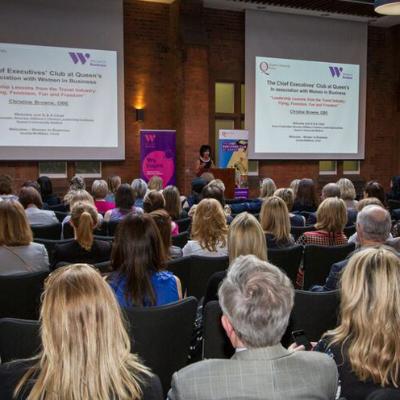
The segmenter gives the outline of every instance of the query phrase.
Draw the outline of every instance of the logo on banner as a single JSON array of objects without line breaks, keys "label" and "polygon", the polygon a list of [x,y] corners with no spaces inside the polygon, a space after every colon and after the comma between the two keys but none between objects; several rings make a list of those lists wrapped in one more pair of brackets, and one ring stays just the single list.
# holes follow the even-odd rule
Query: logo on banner
[{"label": "logo on banner", "polygon": [[262,62],[261,62],[259,66],[261,71],[262,72],[267,75],[269,75],[268,71],[269,67],[268,63],[264,61]]},{"label": "logo on banner", "polygon": [[76,64],[80,62],[83,65],[89,60],[90,56],[90,54],[88,53],[84,54],[79,52],[69,52],[69,54],[71,58],[75,65]]},{"label": "logo on banner", "polygon": [[341,67],[333,66],[329,66],[329,69],[331,74],[333,78],[336,77],[340,78],[343,71],[343,68]]},{"label": "logo on banner", "polygon": [[156,135],[152,134],[145,134],[144,136],[146,140],[146,142],[150,143],[154,143],[155,141]]}]

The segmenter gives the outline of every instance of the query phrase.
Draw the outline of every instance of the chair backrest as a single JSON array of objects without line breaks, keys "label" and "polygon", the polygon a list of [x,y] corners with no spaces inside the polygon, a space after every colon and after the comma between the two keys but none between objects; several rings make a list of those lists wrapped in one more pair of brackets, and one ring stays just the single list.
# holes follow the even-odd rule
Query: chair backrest
[{"label": "chair backrest", "polygon": [[60,223],[66,218],[64,217],[67,217],[70,213],[66,211],[65,212],[59,211],[54,211],[56,216]]},{"label": "chair backrest", "polygon": [[108,227],[108,236],[115,236],[116,231],[118,227],[120,221],[110,221],[107,223]]},{"label": "chair backrest", "polygon": [[207,285],[210,278],[215,272],[222,271],[227,269],[229,265],[229,261],[228,257],[216,257],[194,256],[190,256],[190,270],[188,284],[187,289],[187,293],[189,296],[193,296],[200,300],[204,295],[206,291]]},{"label": "chair backrest", "polygon": [[31,226],[32,233],[34,238],[51,239],[55,240],[59,240],[61,237],[61,230],[62,228],[61,223],[55,223],[55,224],[39,226]]},{"label": "chair backrest", "polygon": [[291,226],[291,233],[295,240],[297,240],[303,233],[316,230],[314,225],[308,225],[304,226]]},{"label": "chair backrest", "polygon": [[289,326],[289,330],[293,331],[301,329],[305,331],[307,338],[311,341],[318,341],[327,330],[335,328],[337,325],[340,300],[340,294],[339,290],[327,292],[315,292],[296,290],[294,305],[292,312]]},{"label": "chair backrest", "polygon": [[349,238],[356,232],[356,226],[354,225],[349,225],[351,226],[346,226],[344,229],[344,233],[348,239]]},{"label": "chair backrest", "polygon": [[182,288],[182,293],[185,294],[188,286],[190,274],[190,257],[182,257],[174,259],[168,261],[167,266],[167,270],[171,272],[179,278],[181,282]]},{"label": "chair backrest", "polygon": [[[72,225],[68,222],[63,225],[63,238],[65,239],[74,238],[74,231]],[[96,228],[93,232],[94,235],[103,236],[107,236],[108,232],[108,224],[107,222],[103,222],[100,226]],[[105,239],[101,238],[99,239],[103,240]]]},{"label": "chair backrest", "polygon": [[366,400],[400,400],[400,393],[399,389],[387,388],[384,388],[376,390],[369,394]]},{"label": "chair backrest", "polygon": [[178,302],[158,307],[135,307],[124,310],[126,316],[129,323],[129,334],[133,343],[132,347],[132,351],[139,354],[145,365],[151,368],[153,372],[159,376],[165,393],[166,394],[170,386],[172,376],[174,372],[184,367],[187,363],[190,345],[197,307],[197,300],[191,296]]},{"label": "chair backrest", "polygon": [[39,321],[9,318],[0,319],[0,356],[2,363],[5,363],[14,360],[28,358],[32,357],[40,351],[41,342],[40,335],[40,326]]},{"label": "chair backrest", "polygon": [[400,209],[400,201],[398,200],[389,199],[388,202],[388,204],[390,211],[391,212],[396,209]]},{"label": "chair backrest", "polygon": [[292,282],[294,284],[295,284],[298,271],[301,263],[303,252],[303,246],[299,245],[296,245],[291,247],[279,249],[268,249],[268,261],[275,265],[285,272]]},{"label": "chair backrest", "polygon": [[[113,242],[115,237],[113,236],[105,236],[94,234],[94,239],[105,241],[112,243]],[[97,231],[93,232],[96,233],[96,232]]]},{"label": "chair backrest", "polygon": [[337,246],[306,245],[304,251],[303,265],[304,269],[304,288],[308,289],[315,285],[323,285],[330,271],[332,264],[344,260],[355,248],[354,242],[347,245]]},{"label": "chair backrest", "polygon": [[43,290],[44,282],[50,272],[47,271],[42,271],[31,273],[14,275],[0,276],[0,318],[13,318],[30,319],[34,320],[39,318],[40,297]]},{"label": "chair backrest", "polygon": [[234,354],[234,349],[229,340],[222,326],[221,321],[222,311],[218,302],[219,301],[210,301],[205,306],[203,320],[203,358],[209,359],[210,358],[229,358]]},{"label": "chair backrest", "polygon": [[188,231],[192,221],[191,218],[187,217],[189,218],[184,218],[176,220],[175,222],[178,226],[179,228],[179,232],[184,232]]},{"label": "chair backrest", "polygon": [[64,212],[68,212],[69,210],[69,205],[62,204],[59,204],[51,206],[49,205],[47,208],[48,210]]},{"label": "chair backrest", "polygon": [[52,265],[54,258],[54,254],[55,246],[61,244],[67,243],[73,240],[73,239],[60,240],[44,239],[36,238],[35,237],[34,242],[42,244],[45,246],[48,254],[50,265]]},{"label": "chair backrest", "polygon": [[181,248],[183,248],[187,243],[189,239],[189,232],[185,231],[184,231],[175,236],[172,237],[172,244]]}]

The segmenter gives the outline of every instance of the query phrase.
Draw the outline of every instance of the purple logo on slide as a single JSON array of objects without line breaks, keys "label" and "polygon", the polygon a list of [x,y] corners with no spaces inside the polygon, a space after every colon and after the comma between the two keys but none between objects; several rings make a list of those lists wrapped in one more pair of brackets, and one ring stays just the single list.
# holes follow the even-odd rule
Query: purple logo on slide
[{"label": "purple logo on slide", "polygon": [[69,52],[69,54],[74,63],[75,64],[76,64],[80,62],[81,64],[85,64],[88,59],[90,58],[90,54],[88,53],[84,54],[79,52]]},{"label": "purple logo on slide", "polygon": [[336,77],[340,77],[343,71],[343,68],[341,67],[333,66],[329,66],[329,69],[331,74],[333,78]]},{"label": "purple logo on slide", "polygon": [[260,63],[259,67],[261,71],[262,72],[267,75],[269,75],[268,71],[269,67],[268,63],[264,61]]}]

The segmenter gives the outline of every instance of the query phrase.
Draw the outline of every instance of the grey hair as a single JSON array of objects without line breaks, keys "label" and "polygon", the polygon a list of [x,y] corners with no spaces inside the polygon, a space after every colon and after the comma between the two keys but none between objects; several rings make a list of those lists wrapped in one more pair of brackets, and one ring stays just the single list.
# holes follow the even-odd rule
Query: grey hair
[{"label": "grey hair", "polygon": [[338,185],[335,183],[327,183],[322,189],[322,194],[324,198],[335,197],[336,197],[340,198],[340,194],[341,194],[339,185]]},{"label": "grey hair", "polygon": [[231,265],[226,278],[220,287],[218,294],[221,307],[224,314],[230,321],[239,339],[249,348],[255,348],[271,346],[279,343],[288,325],[290,315],[294,302],[294,291],[292,283],[286,275],[273,265],[259,259],[255,255],[239,256]]},{"label": "grey hair", "polygon": [[391,218],[389,212],[382,207],[375,205],[370,205],[365,207],[358,213],[357,218],[357,225],[359,225],[363,233],[365,239],[374,241],[385,242],[388,238],[390,234],[391,228]]},{"label": "grey hair", "polygon": [[261,185],[260,196],[262,198],[269,197],[273,196],[273,195],[277,188],[275,182],[270,178],[264,178]]},{"label": "grey hair", "polygon": [[146,195],[147,189],[147,184],[143,179],[137,178],[139,179],[134,179],[131,184],[131,186],[134,192],[134,197],[137,198],[142,199]]}]

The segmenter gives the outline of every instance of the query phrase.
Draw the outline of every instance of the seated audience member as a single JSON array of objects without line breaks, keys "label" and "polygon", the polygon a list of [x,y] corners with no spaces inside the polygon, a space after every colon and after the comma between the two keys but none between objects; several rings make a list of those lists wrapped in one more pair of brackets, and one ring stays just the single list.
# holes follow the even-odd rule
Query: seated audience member
[{"label": "seated audience member", "polygon": [[293,207],[292,211],[303,212],[315,212],[317,209],[319,204],[316,192],[314,181],[311,179],[301,179],[298,185],[297,192],[295,198]]},{"label": "seated audience member", "polygon": [[208,184],[214,180],[215,180],[215,179],[214,175],[210,172],[203,172],[200,177],[204,179],[206,182],[206,184]]},{"label": "seated audience member", "polygon": [[151,177],[148,183],[148,190],[151,191],[153,190],[158,191],[162,191],[163,187],[163,182],[162,178],[156,175],[155,175]]},{"label": "seated audience member", "polygon": [[337,185],[339,186],[340,190],[340,198],[345,201],[346,206],[347,210],[353,210],[357,211],[357,205],[358,203],[356,199],[356,193],[355,188],[353,184],[350,179],[344,178],[342,178],[337,181]]},{"label": "seated audience member", "polygon": [[104,216],[104,221],[108,222],[111,221],[120,221],[124,218],[130,213],[139,214],[143,214],[143,209],[138,207],[134,206],[135,199],[134,197],[133,190],[129,184],[121,184],[118,188],[115,197],[115,208],[106,212]]},{"label": "seated audience member", "polygon": [[274,196],[273,195],[277,188],[275,182],[270,178],[264,178],[262,182],[261,181],[260,194],[259,198],[262,200],[268,197]]},{"label": "seated audience member", "polygon": [[182,209],[180,194],[179,189],[175,186],[169,185],[164,189],[162,193],[165,200],[165,208],[168,213],[174,221],[179,219],[188,218],[188,213]]},{"label": "seated audience member", "polygon": [[60,200],[53,192],[52,182],[51,181],[49,177],[45,176],[40,176],[37,180],[38,183],[40,187],[40,192],[42,199],[42,201],[48,205],[48,206],[52,206],[60,204]]},{"label": "seated audience member", "polygon": [[204,179],[200,177],[193,179],[191,184],[192,190],[191,188],[191,193],[187,198],[187,205],[188,206],[184,205],[184,208],[189,209],[195,204],[199,203],[201,199],[201,193],[203,188],[207,185],[207,181]]},{"label": "seated audience member", "polygon": [[75,263],[79,262],[93,264],[103,262],[110,260],[111,252],[111,245],[108,241],[95,240],[93,236],[93,231],[96,227],[98,223],[98,214],[94,206],[88,203],[78,202],[73,207],[71,211],[71,217],[70,222],[74,231],[74,240],[63,244],[55,245],[53,266],[54,268],[58,262],[63,262]]},{"label": "seated audience member", "polygon": [[376,389],[384,387],[395,388],[399,391],[400,381],[400,342],[398,336],[400,329],[400,261],[397,253],[385,247],[363,249],[352,256],[341,277],[340,325],[332,331],[328,331],[317,345],[316,350],[327,353],[335,360],[339,373],[341,391],[340,395],[347,399],[356,400],[363,400]]},{"label": "seated audience member", "polygon": [[306,221],[305,217],[299,214],[295,214],[291,213],[292,207],[293,209],[294,197],[293,190],[289,188],[279,188],[281,189],[278,189],[274,192],[274,196],[281,198],[285,203],[287,207],[289,212],[290,224],[292,226],[305,226]]},{"label": "seated audience member", "polygon": [[286,204],[280,197],[274,196],[265,199],[261,208],[260,219],[261,225],[265,233],[268,248],[282,248],[294,245],[294,240],[290,233],[290,224],[289,213]]},{"label": "seated audience member", "polygon": [[395,200],[400,201],[400,176],[393,176],[390,183],[390,190],[387,194],[386,196],[387,200]]},{"label": "seated audience member", "polygon": [[109,210],[115,208],[115,203],[107,201],[106,197],[108,193],[108,186],[106,180],[95,180],[92,185],[92,194],[94,198],[94,203],[96,208],[99,213],[103,214]]},{"label": "seated audience member", "polygon": [[384,189],[381,184],[375,181],[369,181],[366,185],[364,189],[364,198],[368,198],[373,197],[378,198],[385,207],[386,207],[386,202]]},{"label": "seated audience member", "polygon": [[134,202],[135,207],[139,207],[143,209],[143,201],[148,189],[147,184],[143,179],[137,178],[132,181],[131,186],[133,190],[134,193],[135,203]]},{"label": "seated audience member", "polygon": [[107,181],[108,185],[108,193],[106,197],[106,201],[113,202],[115,203],[115,195],[118,189],[121,184],[121,180],[120,176],[116,175],[112,175],[114,176],[109,177]]},{"label": "seated audience member", "polygon": [[28,273],[40,271],[49,271],[49,265],[48,255],[46,249],[42,244],[34,243],[31,229],[24,210],[22,206],[18,201],[12,200],[0,201],[0,275],[11,275],[23,273]]},{"label": "seated audience member", "polygon": [[324,185],[321,192],[321,199],[322,201],[330,197],[336,197],[340,198],[340,187],[335,183],[329,183],[325,185]]},{"label": "seated audience member", "polygon": [[227,256],[227,237],[228,229],[224,212],[222,206],[217,200],[211,198],[209,199],[203,199],[197,206],[193,218],[191,230],[191,240],[183,247],[183,256],[195,255],[215,257],[223,256]]},{"label": "seated audience member", "polygon": [[73,191],[82,190],[86,190],[86,184],[84,178],[78,175],[75,175],[71,178],[69,190]]},{"label": "seated audience member", "polygon": [[300,181],[300,179],[295,179],[291,181],[291,182],[289,186],[291,190],[292,189],[294,197],[295,199],[297,195],[297,192]]},{"label": "seated audience member", "polygon": [[28,187],[32,187],[38,191],[40,195],[40,185],[36,182],[38,181],[31,180],[27,180],[22,184],[21,188]]},{"label": "seated audience member", "polygon": [[[246,212],[237,215],[229,227],[228,238],[228,247],[229,263],[232,264],[236,258],[242,255],[254,255],[261,260],[267,261],[267,247],[265,234],[260,224],[254,216]],[[218,300],[218,289],[221,282],[226,277],[227,271],[220,271],[213,274],[209,280],[207,285],[206,294],[203,303],[203,307],[208,302],[214,300]]]},{"label": "seated audience member", "polygon": [[297,241],[297,243],[303,245],[312,244],[326,246],[334,246],[347,244],[347,237],[344,235],[343,230],[346,225],[347,219],[347,213],[344,201],[336,197],[328,198],[323,201],[318,208],[317,213],[317,221],[315,225],[316,231],[304,232]]},{"label": "seated audience member", "polygon": [[30,225],[35,226],[43,226],[47,225],[58,224],[59,222],[54,212],[55,211],[43,210],[43,203],[39,192],[35,188],[31,187],[22,187],[19,194],[19,201],[24,208],[28,220]]},{"label": "seated audience member", "polygon": [[5,200],[18,200],[18,197],[13,194],[13,183],[12,178],[8,175],[0,175],[0,199]]},{"label": "seated audience member", "polygon": [[[391,220],[389,212],[382,207],[377,205],[370,205],[363,208],[358,214],[356,228],[360,249],[382,245],[384,244],[393,248],[399,252],[400,250],[400,238],[392,239],[390,238]],[[347,265],[351,256],[348,257],[348,258],[332,265],[330,272],[323,287],[319,286],[312,287],[312,291],[328,291],[337,289],[339,279],[342,272]]]},{"label": "seated audience member", "polygon": [[0,365],[0,396],[1,400],[22,399],[38,400],[43,399],[107,399],[158,400],[162,399],[162,391],[159,379],[148,370],[131,351],[131,343],[125,327],[121,311],[112,291],[96,270],[86,264],[74,264],[52,273],[46,282],[41,309],[41,350],[35,357]]},{"label": "seated audience member", "polygon": [[171,223],[172,221],[170,216],[167,211],[162,209],[158,209],[149,213],[155,222],[160,232],[162,242],[164,249],[164,253],[171,259],[179,258],[183,255],[181,247],[174,246],[172,245],[171,234]]},{"label": "seated audience member", "polygon": [[317,352],[291,351],[284,348],[280,343],[282,337],[287,327],[294,300],[294,290],[289,278],[276,267],[251,255],[238,257],[230,267],[228,273],[219,290],[219,302],[223,312],[221,323],[232,345],[237,350],[231,359],[219,359],[205,360],[188,366],[173,375],[171,389],[168,395],[169,400],[275,399],[289,400],[306,399],[334,400],[337,389],[337,370],[332,358]]},{"label": "seated audience member", "polygon": [[152,217],[146,214],[139,215],[129,214],[121,223],[116,235],[112,252],[112,267],[114,271],[109,278],[109,282],[116,295],[119,303],[122,307],[141,306],[157,306],[177,301],[182,298],[181,281],[170,272],[165,270],[166,257],[160,233]]},{"label": "seated audience member", "polygon": [[[231,211],[230,207],[226,204],[224,195],[224,191],[222,189],[220,184],[215,185],[215,184],[210,183],[204,187],[201,194],[202,195],[202,199],[207,199],[211,198],[215,199],[220,203],[223,208],[227,221],[228,225],[232,220],[233,218],[231,215]],[[195,210],[190,209],[190,213],[192,216]]]}]

